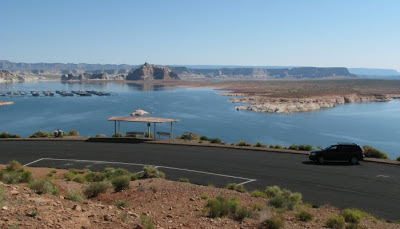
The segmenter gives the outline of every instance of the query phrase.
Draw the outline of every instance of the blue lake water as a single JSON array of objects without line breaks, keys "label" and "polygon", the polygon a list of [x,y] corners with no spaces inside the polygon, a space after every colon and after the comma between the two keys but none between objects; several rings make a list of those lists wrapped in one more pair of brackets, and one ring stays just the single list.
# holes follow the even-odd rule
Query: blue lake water
[{"label": "blue lake water", "polygon": [[[51,97],[14,96],[0,97],[0,99],[7,101],[13,101],[15,105],[5,106],[0,106],[0,132],[6,131],[27,137],[39,129],[51,132],[58,128],[66,131],[77,129],[82,136],[94,136],[101,133],[111,137],[114,131],[114,123],[106,120],[112,116],[127,116],[136,109],[141,109],[155,113],[150,116],[177,119],[181,121],[174,124],[174,136],[179,135],[185,132],[193,132],[210,137],[217,137],[228,143],[235,142],[242,140],[252,143],[261,142],[267,145],[272,144],[280,144],[286,146],[293,144],[307,144],[324,146],[338,142],[355,142],[361,145],[371,145],[384,151],[393,159],[400,155],[400,101],[396,100],[386,103],[359,103],[340,105],[336,107],[309,113],[281,114],[258,113],[249,111],[237,111],[233,108],[239,104],[229,103],[229,97],[217,95],[215,90],[211,88],[183,88],[167,89],[162,86],[141,85],[135,84],[101,83],[86,84],[76,83],[46,82],[29,82],[16,84],[0,84],[0,92],[6,92],[12,90],[28,91],[59,90],[95,90],[118,93],[114,96],[70,97],[62,97],[58,95]],[[147,128],[145,123],[121,123],[121,132],[134,131],[145,131]],[[157,131],[169,131],[169,124],[157,124]]]}]

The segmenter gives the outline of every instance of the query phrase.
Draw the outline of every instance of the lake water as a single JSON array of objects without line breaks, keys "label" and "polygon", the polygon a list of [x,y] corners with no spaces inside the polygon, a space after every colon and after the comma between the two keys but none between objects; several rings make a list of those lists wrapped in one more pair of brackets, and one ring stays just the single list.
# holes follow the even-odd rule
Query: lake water
[{"label": "lake water", "polygon": [[[101,133],[111,137],[114,131],[114,123],[106,120],[112,116],[127,116],[136,109],[141,109],[155,113],[151,116],[177,119],[181,121],[174,124],[174,136],[179,135],[185,132],[193,132],[210,137],[217,137],[228,143],[236,142],[243,140],[252,143],[261,142],[267,145],[272,144],[280,144],[286,146],[293,144],[307,144],[324,146],[338,142],[355,142],[361,145],[370,145],[387,152],[393,160],[400,155],[400,101],[396,100],[386,103],[369,103],[347,104],[310,113],[280,114],[259,113],[248,111],[237,111],[233,108],[239,104],[229,103],[229,97],[215,95],[216,91],[210,88],[183,88],[167,89],[162,86],[141,85],[135,84],[101,83],[86,84],[76,83],[46,82],[29,82],[16,84],[0,84],[0,92],[14,91],[75,90],[94,90],[118,93],[114,96],[70,97],[62,97],[58,95],[52,97],[12,96],[0,97],[0,99],[7,101],[13,101],[15,105],[5,106],[0,106],[0,132],[5,131],[26,137],[38,130],[43,130],[51,132],[58,128],[66,131],[77,129],[82,136],[94,136]],[[147,131],[146,123],[121,123],[121,132],[134,131]],[[157,124],[157,131],[169,131],[170,124]]]}]

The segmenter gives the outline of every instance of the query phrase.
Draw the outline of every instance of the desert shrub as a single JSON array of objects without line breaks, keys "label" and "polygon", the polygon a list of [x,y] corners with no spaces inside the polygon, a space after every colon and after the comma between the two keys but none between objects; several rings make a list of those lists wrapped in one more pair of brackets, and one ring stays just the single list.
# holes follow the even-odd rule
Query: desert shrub
[{"label": "desert shrub", "polygon": [[165,174],[157,169],[153,167],[149,166],[145,167],[144,166],[143,172],[140,176],[141,179],[154,178],[165,178]]},{"label": "desert shrub", "polygon": [[50,193],[54,195],[58,194],[59,192],[58,188],[56,185],[49,181],[44,179],[40,179],[38,180],[34,180],[30,185],[30,189],[34,191],[35,193],[40,194]]},{"label": "desert shrub", "polygon": [[274,148],[277,149],[283,149],[283,147],[281,145],[277,144],[277,146],[276,144]]},{"label": "desert shrub", "polygon": [[130,177],[131,181],[134,181],[139,179],[139,174],[135,173],[133,173]]},{"label": "desert shrub", "polygon": [[78,175],[74,177],[73,180],[74,181],[78,183],[85,183],[86,181],[85,177],[82,175]]},{"label": "desert shrub", "polygon": [[250,194],[254,197],[268,198],[268,195],[265,193],[259,190],[255,190]]},{"label": "desert shrub", "polygon": [[198,133],[192,133],[192,140],[200,140],[200,137]]},{"label": "desert shrub", "polygon": [[124,176],[130,176],[131,174],[128,170],[121,168],[113,169],[115,168],[106,168],[104,172],[104,174],[107,179],[111,179],[115,177]]},{"label": "desert shrub", "polygon": [[21,182],[21,178],[19,174],[20,173],[14,172],[16,171],[13,171],[9,172],[4,172],[2,175],[2,179],[1,179],[4,183],[9,184],[17,184]]},{"label": "desert shrub", "polygon": [[81,202],[85,200],[86,199],[79,191],[75,190],[69,190],[67,194],[67,198],[70,200],[78,202]]},{"label": "desert shrub", "polygon": [[257,147],[265,147],[265,145],[263,143],[259,142],[258,142],[252,146]]},{"label": "desert shrub", "polygon": [[208,199],[209,198],[207,194],[203,193],[201,195],[200,193],[200,198],[203,199]]},{"label": "desert shrub", "polygon": [[29,183],[33,181],[33,177],[31,172],[29,171],[24,171],[20,173],[20,182],[23,183]]},{"label": "desert shrub", "polygon": [[36,132],[29,137],[31,138],[44,138],[49,137],[49,133],[45,131],[40,130]]},{"label": "desert shrub", "polygon": [[251,217],[251,216],[255,214],[250,210],[244,207],[239,207],[236,212],[235,216],[234,217],[236,220],[241,221],[245,218]]},{"label": "desert shrub", "polygon": [[79,136],[79,132],[75,129],[71,130],[70,130],[68,135],[71,136]]},{"label": "desert shrub", "polygon": [[241,141],[236,144],[238,146],[250,146],[252,145],[244,141]]},{"label": "desert shrub", "polygon": [[356,209],[346,209],[342,210],[340,215],[344,217],[345,221],[349,223],[353,223],[357,224],[360,223],[363,216],[362,212]]},{"label": "desert shrub", "polygon": [[281,193],[281,189],[277,186],[268,186],[265,191],[265,193],[266,193],[268,197],[275,197],[280,191]]},{"label": "desert shrub", "polygon": [[220,144],[223,142],[218,138],[213,138],[208,140],[210,140],[210,143]]},{"label": "desert shrub", "polygon": [[184,182],[189,183],[189,179],[187,178],[181,178],[180,177],[179,182]]},{"label": "desert shrub", "polygon": [[246,192],[246,190],[243,185],[239,185],[235,183],[228,183],[226,186],[227,189],[234,190],[242,193]]},{"label": "desert shrub", "polygon": [[252,205],[252,209],[257,211],[261,211],[265,209],[267,207],[263,204],[257,203],[255,203]]},{"label": "desert shrub", "polygon": [[86,180],[86,181],[91,182],[99,182],[104,180],[105,179],[105,175],[102,173],[90,172],[88,173],[84,176]]},{"label": "desert shrub", "polygon": [[145,133],[145,137],[148,138],[154,138],[153,134],[151,132],[147,131]]},{"label": "desert shrub", "polygon": [[104,134],[96,134],[96,138],[100,138],[105,137],[107,136]]},{"label": "desert shrub", "polygon": [[299,150],[299,146],[298,146],[294,144],[293,144],[289,146],[289,149],[294,150]]},{"label": "desert shrub", "polygon": [[300,220],[301,221],[307,222],[312,220],[313,219],[313,215],[310,213],[306,211],[302,210],[296,214],[296,218]]},{"label": "desert shrub", "polygon": [[128,206],[128,204],[123,200],[118,200],[117,202],[116,200],[115,206],[120,207],[127,208]]},{"label": "desert shrub", "polygon": [[49,177],[53,177],[53,175],[58,171],[54,170],[52,170],[46,175]]},{"label": "desert shrub", "polygon": [[125,176],[121,176],[115,177],[111,179],[111,183],[114,188],[115,193],[116,192],[121,192],[119,191],[125,190],[129,188],[129,184],[131,179],[130,180],[130,176],[124,175]]},{"label": "desert shrub", "polygon": [[6,169],[8,171],[14,171],[18,172],[23,171],[23,169],[21,163],[20,163],[17,161],[13,160],[11,161],[7,164]]},{"label": "desert shrub", "polygon": [[209,138],[206,136],[202,136],[201,135],[200,140],[205,141],[209,141]]},{"label": "desert shrub", "polygon": [[21,136],[20,135],[10,134],[7,132],[3,132],[0,134],[0,138],[21,138]]},{"label": "desert shrub", "polygon": [[307,145],[309,144],[305,145],[304,149],[305,151],[309,151],[313,150],[313,149],[312,145]]},{"label": "desert shrub", "polygon": [[263,226],[268,229],[279,229],[284,227],[284,219],[282,217],[276,216],[274,216],[269,219],[268,219],[263,222]]},{"label": "desert shrub", "polygon": [[270,199],[269,204],[276,208],[282,209],[285,210],[293,210],[295,206],[301,204],[302,200],[302,195],[299,193],[292,193],[291,191],[283,189],[284,190],[279,190],[275,195],[275,196]]},{"label": "desert shrub", "polygon": [[105,193],[110,186],[109,183],[105,182],[95,182],[86,187],[86,188],[84,191],[84,195],[88,198],[93,198],[98,196],[99,194],[104,193]]},{"label": "desert shrub", "polygon": [[155,227],[152,219],[145,215],[141,215],[139,219],[140,224],[143,226],[144,226],[145,229],[154,229]]},{"label": "desert shrub", "polygon": [[365,145],[364,147],[363,145],[364,154],[365,152],[365,157],[374,158],[389,159],[389,156],[384,152],[372,147],[372,146]]},{"label": "desert shrub", "polygon": [[330,215],[326,220],[326,226],[329,228],[333,228],[337,229],[344,228],[345,224],[345,220],[342,216],[336,215]]},{"label": "desert shrub", "polygon": [[214,188],[217,186],[213,184],[209,184],[206,186]]},{"label": "desert shrub", "polygon": [[238,210],[239,202],[235,199],[227,200],[224,198],[220,196],[219,196],[214,199],[208,200],[207,208],[209,209],[209,216],[212,218],[221,217],[226,216],[230,214],[236,214],[237,208]]},{"label": "desert shrub", "polygon": [[64,176],[68,181],[70,181],[74,179],[76,175],[77,174],[75,174],[72,172],[67,172],[69,173],[65,173]]},{"label": "desert shrub", "polygon": [[113,134],[112,137],[125,137],[125,135],[121,133],[118,132],[118,133]]},{"label": "desert shrub", "polygon": [[4,196],[4,189],[2,185],[0,185],[0,207],[1,207],[3,202]]},{"label": "desert shrub", "polygon": [[400,161],[400,156],[395,159],[398,161]]}]

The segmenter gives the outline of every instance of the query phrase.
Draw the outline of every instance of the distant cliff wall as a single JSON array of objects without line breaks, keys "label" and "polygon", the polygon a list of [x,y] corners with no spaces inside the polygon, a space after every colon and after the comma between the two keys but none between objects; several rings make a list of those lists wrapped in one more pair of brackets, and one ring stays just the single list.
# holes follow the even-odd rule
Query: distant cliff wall
[{"label": "distant cliff wall", "polygon": [[154,80],[162,80],[175,79],[179,79],[179,78],[178,74],[172,71],[167,67],[161,67],[147,63],[146,63],[139,68],[131,72],[126,76],[126,80],[143,80],[147,81]]}]

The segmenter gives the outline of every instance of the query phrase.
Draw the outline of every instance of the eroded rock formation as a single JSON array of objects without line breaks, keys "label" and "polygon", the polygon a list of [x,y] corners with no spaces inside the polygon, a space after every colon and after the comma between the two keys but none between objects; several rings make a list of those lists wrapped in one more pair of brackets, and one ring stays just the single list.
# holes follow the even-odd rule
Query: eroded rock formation
[{"label": "eroded rock formation", "polygon": [[179,77],[177,73],[171,71],[170,69],[166,67],[162,67],[154,65],[148,64],[150,63],[146,63],[137,69],[127,75],[126,80],[142,80],[146,81],[153,80],[164,80],[175,79],[179,79]]},{"label": "eroded rock formation", "polygon": [[0,70],[0,82],[22,82],[26,80],[24,78],[9,71],[5,70]]}]

